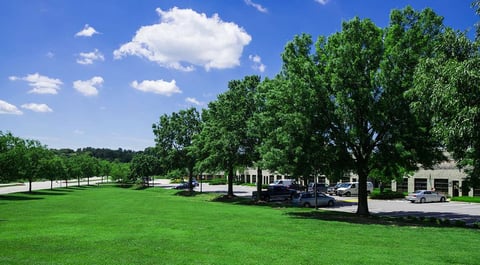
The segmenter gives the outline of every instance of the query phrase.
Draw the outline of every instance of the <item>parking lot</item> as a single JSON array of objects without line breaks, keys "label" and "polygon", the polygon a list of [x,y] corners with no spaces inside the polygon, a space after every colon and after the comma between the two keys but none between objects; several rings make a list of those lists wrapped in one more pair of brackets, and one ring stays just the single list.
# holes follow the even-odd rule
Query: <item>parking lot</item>
[{"label": "parking lot", "polygon": [[[368,204],[370,213],[386,216],[407,217],[407,216],[444,218],[454,222],[456,220],[461,220],[469,224],[476,222],[480,222],[480,204],[476,203],[453,202],[449,201],[442,203],[412,203],[406,200],[399,199],[397,200],[373,200],[369,199]],[[345,197],[333,196],[337,202],[334,207],[326,208],[331,210],[355,213],[357,209],[357,197]],[[202,187],[196,187],[195,191],[212,192],[222,194],[226,194],[228,189],[226,185],[214,185],[202,184]],[[257,188],[249,186],[235,185],[233,189],[236,196],[246,197],[250,198],[252,193]]]}]

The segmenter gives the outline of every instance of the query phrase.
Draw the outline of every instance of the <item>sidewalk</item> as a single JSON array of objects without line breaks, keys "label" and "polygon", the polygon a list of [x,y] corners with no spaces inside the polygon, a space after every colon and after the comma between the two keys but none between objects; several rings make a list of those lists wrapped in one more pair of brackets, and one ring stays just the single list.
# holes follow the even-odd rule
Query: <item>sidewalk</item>
[{"label": "sidewalk", "polygon": [[[16,183],[0,184],[0,194],[6,194],[20,192],[29,192],[29,186],[28,182],[24,183]],[[56,188],[65,188],[65,182],[59,180],[52,183],[49,181],[32,182],[32,190],[39,190],[50,189],[51,187]],[[102,177],[94,177],[89,180],[90,185],[94,185],[102,181]],[[78,186],[78,181],[73,179],[68,181],[68,186]],[[87,185],[87,179],[80,179],[80,185]]]}]

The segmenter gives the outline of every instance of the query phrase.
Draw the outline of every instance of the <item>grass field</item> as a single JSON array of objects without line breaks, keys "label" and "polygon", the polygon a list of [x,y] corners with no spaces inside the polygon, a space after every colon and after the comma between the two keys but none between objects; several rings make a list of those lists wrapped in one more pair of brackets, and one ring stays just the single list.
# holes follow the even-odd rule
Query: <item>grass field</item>
[{"label": "grass field", "polygon": [[49,191],[39,191],[32,194],[13,194],[0,196],[0,264],[383,264],[480,264],[480,254],[479,250],[480,232],[474,229],[408,226],[321,220],[309,217],[312,210],[265,206],[242,205],[212,201],[214,194],[203,194],[191,197],[175,196],[176,191],[157,188],[142,190],[112,187],[74,187]]}]

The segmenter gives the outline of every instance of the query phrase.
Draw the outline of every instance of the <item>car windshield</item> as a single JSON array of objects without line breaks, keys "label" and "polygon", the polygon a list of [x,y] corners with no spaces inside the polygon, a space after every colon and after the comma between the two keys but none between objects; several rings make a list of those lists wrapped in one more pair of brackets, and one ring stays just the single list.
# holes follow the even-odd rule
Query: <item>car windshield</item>
[{"label": "car windshield", "polygon": [[417,194],[424,192],[423,191],[423,190],[417,190],[412,193]]}]

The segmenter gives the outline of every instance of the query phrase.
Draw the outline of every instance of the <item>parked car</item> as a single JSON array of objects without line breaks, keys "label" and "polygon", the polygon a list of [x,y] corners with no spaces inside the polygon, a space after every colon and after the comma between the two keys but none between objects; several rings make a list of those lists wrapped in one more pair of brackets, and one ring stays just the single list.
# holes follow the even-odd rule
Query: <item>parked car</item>
[{"label": "parked car", "polygon": [[435,191],[425,190],[418,190],[411,193],[405,198],[413,203],[418,202],[422,203],[429,202],[443,202],[447,201],[445,195]]},{"label": "parked car", "polygon": [[[292,203],[295,206],[306,207],[310,207],[315,206],[315,194],[310,192],[303,192],[298,194],[293,198]],[[317,193],[317,206],[334,206],[336,199],[323,193]]]},{"label": "parked car", "polygon": [[[359,187],[359,183],[357,182],[348,182],[344,183],[337,189],[336,194],[339,196],[347,196],[358,195]],[[373,190],[373,183],[371,182],[367,182],[367,193],[370,194]]]},{"label": "parked car", "polygon": [[323,183],[318,183],[310,182],[308,185],[308,191],[310,192],[314,192],[315,187],[316,188],[318,193],[319,192],[326,193],[327,191],[327,186]]},{"label": "parked car", "polygon": [[279,179],[281,180],[277,180],[269,184],[269,186],[284,186],[288,188],[289,189],[299,190],[303,188],[302,187],[296,180],[292,179]]},{"label": "parked car", "polygon": [[327,189],[327,193],[330,195],[336,195],[336,193],[337,189],[344,183],[336,183],[338,184],[330,185]]},{"label": "parked car", "polygon": [[[290,189],[284,186],[280,185],[269,185],[267,189],[261,191],[260,196],[261,200],[267,201],[282,200],[280,201],[289,200],[298,192],[296,190]],[[253,191],[252,194],[252,200],[256,200],[257,196],[257,191]]]},{"label": "parked car", "polygon": [[176,189],[189,189],[190,186],[188,182],[182,182],[182,183],[174,187]]}]

